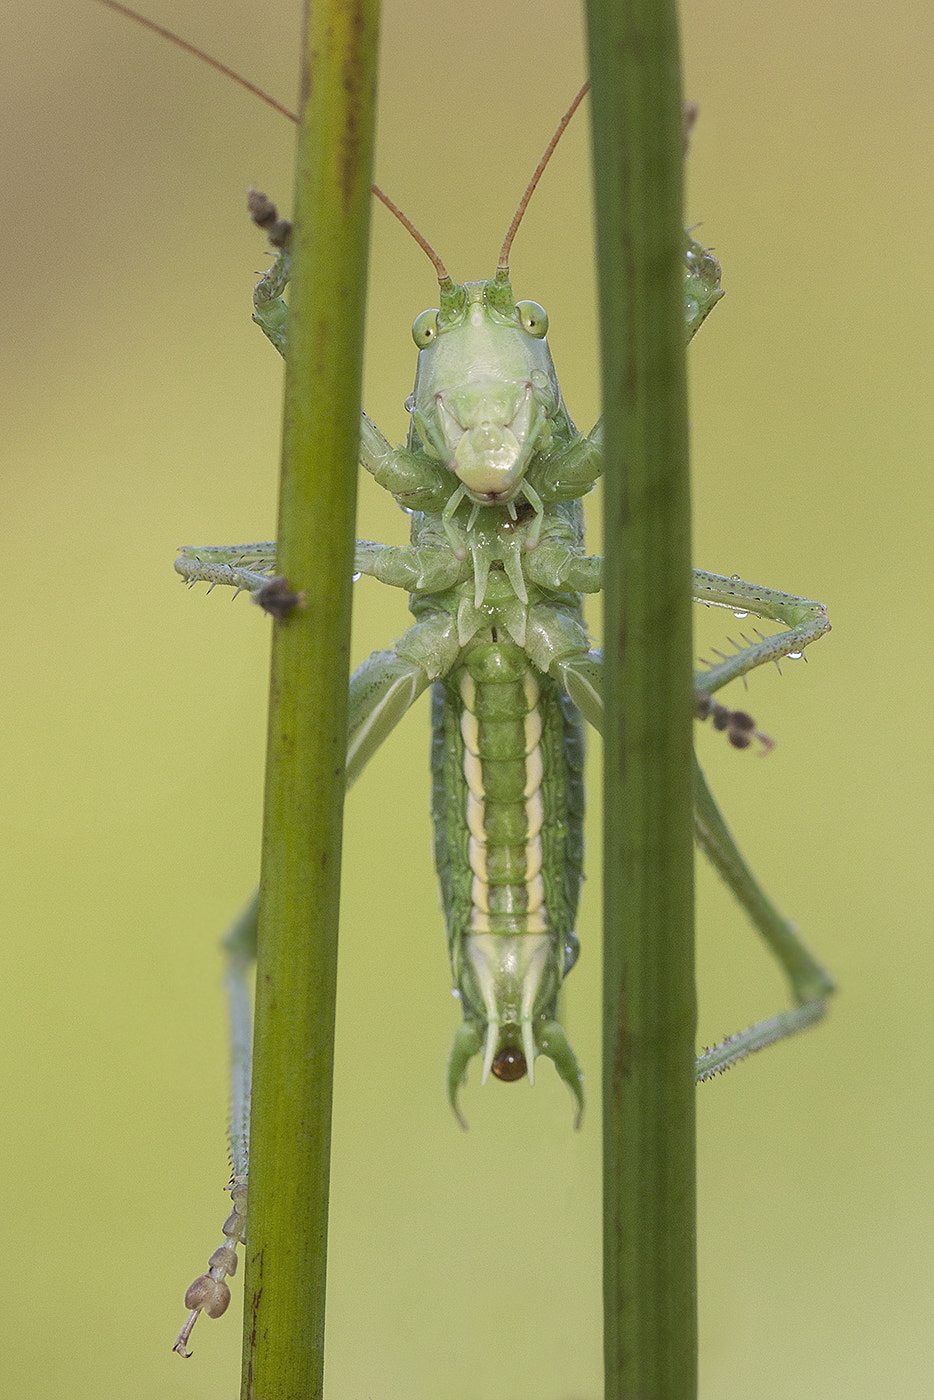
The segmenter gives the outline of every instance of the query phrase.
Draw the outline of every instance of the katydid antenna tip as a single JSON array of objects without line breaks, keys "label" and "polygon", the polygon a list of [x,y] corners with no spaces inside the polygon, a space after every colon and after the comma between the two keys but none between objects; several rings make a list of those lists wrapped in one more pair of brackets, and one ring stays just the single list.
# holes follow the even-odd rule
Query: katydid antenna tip
[{"label": "katydid antenna tip", "polygon": [[[151,20],[139,12],[117,0],[97,0],[100,4],[147,29],[190,54],[260,99],[279,113],[295,123],[299,120],[297,115],[264,90],[227,65],[173,31]],[[454,285],[440,258],[407,217],[379,187],[373,184],[371,191],[403,225],[431,260],[436,270],[440,284]],[[281,246],[270,234],[270,241],[276,246]],[[287,221],[280,221],[288,228]]]},{"label": "katydid antenna tip", "polygon": [[297,121],[296,115],[265,91],[228,66],[168,28],[157,23],[130,7],[115,0],[97,0],[103,6],[140,25],[192,55],[259,98],[272,108],[293,121]]},{"label": "katydid antenna tip", "polygon": [[544,171],[547,166],[556,147],[574,114],[590,87],[589,78],[580,88],[566,112],[562,117],[533,174],[519,203],[502,245],[497,266],[497,281],[509,281],[509,257],[514,239],[531,198]]}]

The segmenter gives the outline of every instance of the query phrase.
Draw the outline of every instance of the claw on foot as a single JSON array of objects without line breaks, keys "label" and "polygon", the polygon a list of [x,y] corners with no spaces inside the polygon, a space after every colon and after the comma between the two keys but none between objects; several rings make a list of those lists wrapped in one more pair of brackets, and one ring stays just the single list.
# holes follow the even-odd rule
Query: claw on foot
[{"label": "claw on foot", "polygon": [[187,1345],[198,1317],[202,1311],[212,1318],[221,1317],[229,1305],[231,1295],[226,1279],[236,1272],[238,1261],[236,1246],[245,1239],[247,1187],[244,1178],[235,1178],[231,1187],[232,1211],[223,1225],[224,1242],[211,1256],[208,1262],[208,1271],[194,1280],[185,1294],[185,1305],[189,1310],[188,1316],[173,1345],[173,1351],[187,1359],[191,1354]]}]

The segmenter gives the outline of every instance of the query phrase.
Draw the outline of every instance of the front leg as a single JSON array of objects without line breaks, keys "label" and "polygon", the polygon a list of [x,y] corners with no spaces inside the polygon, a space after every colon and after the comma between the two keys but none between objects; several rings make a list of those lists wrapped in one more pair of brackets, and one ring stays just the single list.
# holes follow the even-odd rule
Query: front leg
[{"label": "front leg", "polygon": [[[441,511],[453,490],[450,477],[438,466],[402,447],[393,447],[364,412],[361,416],[360,465],[372,475],[380,486],[391,492],[401,506],[411,509]],[[270,232],[270,240],[278,252],[274,262],[256,285],[253,296],[254,310],[253,319],[281,355],[285,356],[287,343],[288,306],[283,297],[291,272],[290,227],[287,221],[278,219],[276,208],[265,196],[252,190],[248,204],[255,223]]]},{"label": "front leg", "polygon": [[588,493],[603,472],[603,428],[600,420],[586,437],[577,435],[567,442],[542,455],[528,472],[531,482],[543,501],[549,503],[579,499]]},{"label": "front leg", "polygon": [[[603,424],[601,418],[586,437],[578,437],[544,458],[534,477],[535,487],[546,501],[567,500],[577,498],[587,493],[603,471]],[[723,295],[720,285],[720,266],[710,251],[704,248],[685,231],[685,258],[684,311],[686,344],[690,341],[715,304]]]}]

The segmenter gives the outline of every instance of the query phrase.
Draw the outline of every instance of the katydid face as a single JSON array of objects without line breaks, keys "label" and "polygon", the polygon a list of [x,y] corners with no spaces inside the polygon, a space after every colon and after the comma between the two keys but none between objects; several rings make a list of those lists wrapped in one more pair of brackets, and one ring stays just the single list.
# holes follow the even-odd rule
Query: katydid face
[{"label": "katydid face", "polygon": [[551,424],[561,409],[560,388],[546,340],[547,316],[536,303],[514,303],[508,280],[468,283],[443,297],[441,310],[421,313],[413,326],[413,336],[420,349],[415,385],[410,403],[414,431],[429,456],[443,463],[465,488],[468,499],[477,504],[509,504],[518,497],[529,463],[551,440]]}]

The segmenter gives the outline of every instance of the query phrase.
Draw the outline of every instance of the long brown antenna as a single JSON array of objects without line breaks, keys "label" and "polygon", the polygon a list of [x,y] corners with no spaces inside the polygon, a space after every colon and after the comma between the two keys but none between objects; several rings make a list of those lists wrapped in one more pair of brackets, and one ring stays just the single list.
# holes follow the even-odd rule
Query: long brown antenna
[{"label": "long brown antenna", "polygon": [[98,2],[174,44],[232,80],[265,102],[275,110],[293,121],[297,122],[296,115],[263,90],[212,56],[175,33],[115,0],[98,0]]},{"label": "long brown antenna", "polygon": [[452,280],[440,257],[416,227],[404,213],[378,185],[372,184],[371,191],[374,195],[404,227],[430,259],[436,271],[439,284],[452,284]]},{"label": "long brown antenna", "polygon": [[[590,80],[583,84],[559,123],[534,172],[520,201],[503,243],[498,260],[497,273],[498,277],[508,276],[510,251],[517,231],[533,193],[560,139],[574,114],[590,87]],[[104,0],[106,4],[111,0]]]},{"label": "long brown antenna", "polygon": [[[117,0],[97,0],[100,4],[135,22],[182,49],[233,81],[293,122],[299,121],[296,114],[242,75],[174,32],[160,25]],[[451,282],[450,277],[440,257],[408,218],[378,186],[373,183],[371,191],[404,227],[430,259],[436,271],[440,283]]]}]

